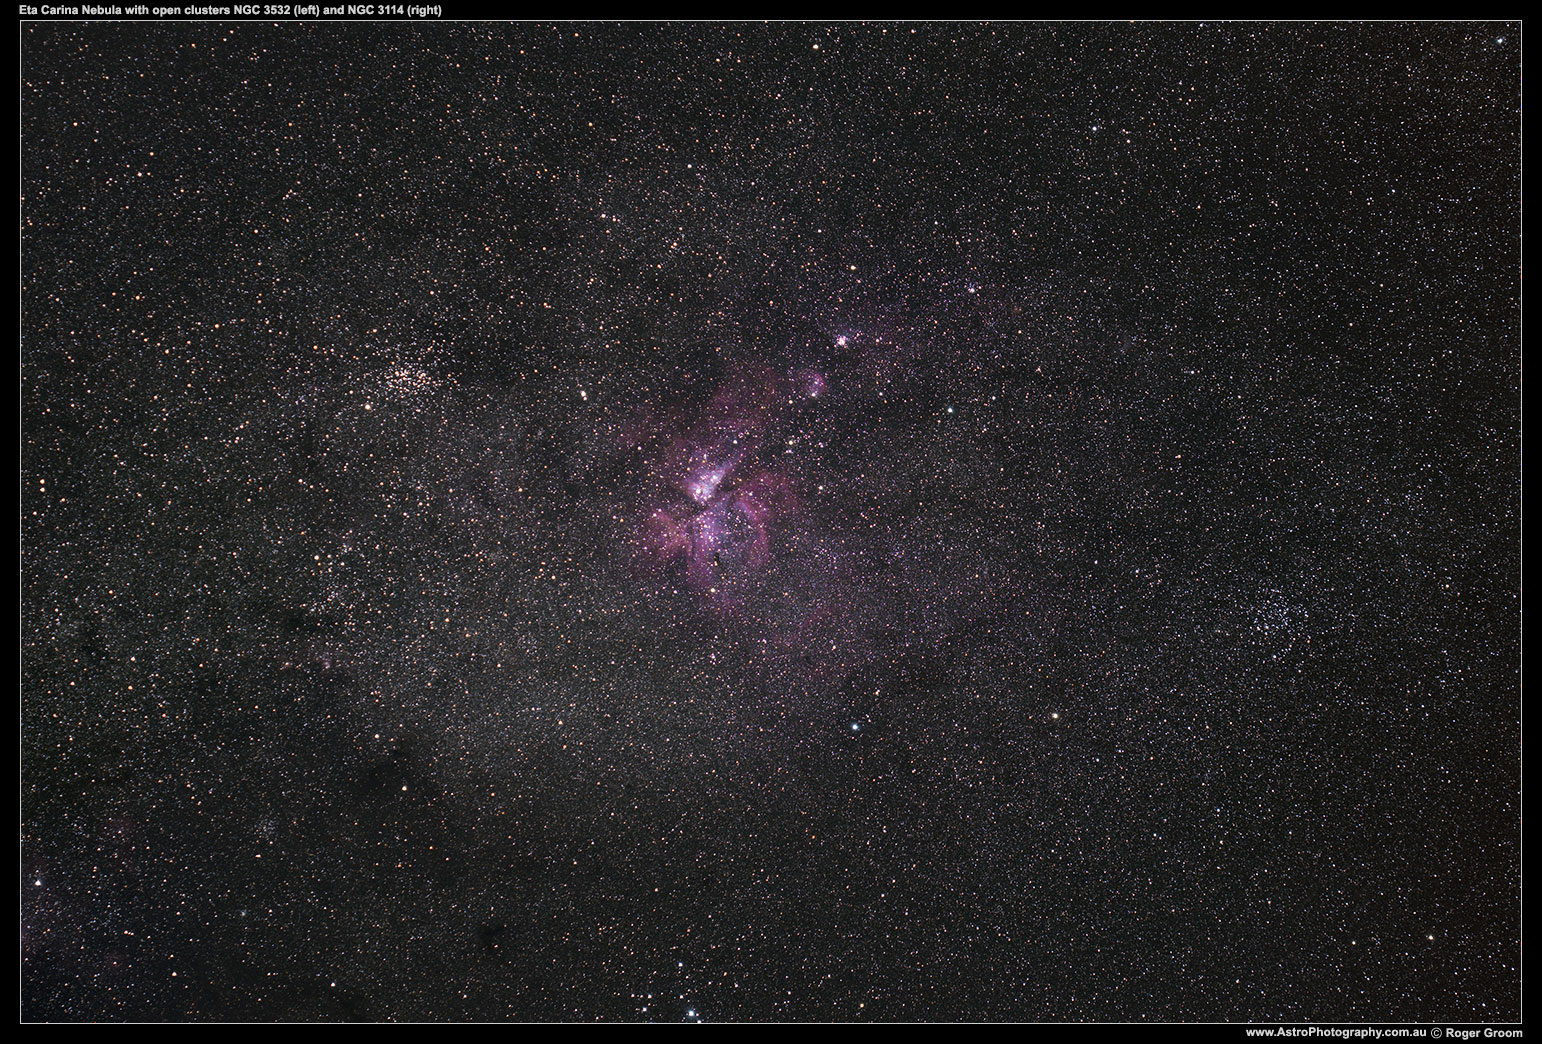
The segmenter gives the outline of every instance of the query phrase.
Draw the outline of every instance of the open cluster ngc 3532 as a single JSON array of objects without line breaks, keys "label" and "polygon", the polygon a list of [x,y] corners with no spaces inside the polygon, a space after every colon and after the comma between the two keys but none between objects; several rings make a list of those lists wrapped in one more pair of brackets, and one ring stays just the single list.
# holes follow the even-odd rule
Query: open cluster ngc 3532
[{"label": "open cluster ngc 3532", "polygon": [[36,1020],[999,1020],[1514,1019],[1519,1018],[1520,27],[1494,24],[135,24],[21,24],[21,1015]]}]

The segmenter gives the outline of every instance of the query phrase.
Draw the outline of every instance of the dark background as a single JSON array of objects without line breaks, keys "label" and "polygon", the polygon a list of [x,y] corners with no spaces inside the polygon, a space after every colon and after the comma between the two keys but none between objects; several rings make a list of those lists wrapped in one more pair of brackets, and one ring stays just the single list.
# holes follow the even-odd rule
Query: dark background
[{"label": "dark background", "polygon": [[[21,1012],[24,1019],[1026,1020],[1519,1019],[1520,36],[1515,25],[664,25],[28,24],[21,43]],[[764,402],[746,458],[785,487],[765,563],[718,562],[730,591],[705,591],[639,541],[636,521],[677,496],[667,470],[724,405]]]}]

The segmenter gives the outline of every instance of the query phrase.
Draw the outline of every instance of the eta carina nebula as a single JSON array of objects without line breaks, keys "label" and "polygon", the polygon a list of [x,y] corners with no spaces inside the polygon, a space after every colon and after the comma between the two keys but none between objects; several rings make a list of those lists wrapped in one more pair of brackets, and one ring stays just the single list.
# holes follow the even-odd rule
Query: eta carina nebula
[{"label": "eta carina nebula", "polygon": [[682,577],[687,587],[719,606],[742,606],[744,591],[770,563],[785,528],[800,507],[791,477],[784,470],[761,462],[767,431],[799,398],[815,398],[825,390],[824,376],[816,371],[778,372],[755,368],[735,374],[722,383],[699,415],[689,420],[684,434],[662,433],[662,449],[649,464],[646,511],[635,543],[640,558],[671,577]]},{"label": "eta carina nebula", "polygon": [[[863,375],[862,358],[854,353],[817,362],[789,361],[780,366],[744,365],[731,369],[702,395],[684,394],[673,407],[640,419],[622,438],[639,452],[634,484],[620,512],[641,596],[658,602],[668,619],[702,619],[694,613],[679,614],[682,600],[696,604],[729,640],[771,669],[756,676],[774,687],[785,681],[805,696],[835,693],[859,669],[882,658],[897,609],[892,592],[932,583],[913,571],[925,564],[893,558],[870,528],[857,531],[820,496],[841,466],[841,450],[827,440],[832,424],[848,423]],[[923,619],[909,633],[919,642],[927,632]]]}]

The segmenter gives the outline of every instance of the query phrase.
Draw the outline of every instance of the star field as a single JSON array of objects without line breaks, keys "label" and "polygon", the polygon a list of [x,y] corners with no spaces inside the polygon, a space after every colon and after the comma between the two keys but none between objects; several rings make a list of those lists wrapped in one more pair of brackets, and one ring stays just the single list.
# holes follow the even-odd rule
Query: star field
[{"label": "star field", "polygon": [[998,1021],[1517,1020],[1520,1016],[1520,32],[1517,24],[29,24],[21,35],[21,1015],[28,1020]]}]

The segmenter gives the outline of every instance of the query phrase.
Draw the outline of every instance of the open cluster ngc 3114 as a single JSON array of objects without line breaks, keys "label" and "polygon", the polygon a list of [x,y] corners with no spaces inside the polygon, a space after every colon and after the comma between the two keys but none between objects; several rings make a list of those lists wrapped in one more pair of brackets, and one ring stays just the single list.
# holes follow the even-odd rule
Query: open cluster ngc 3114
[{"label": "open cluster ngc 3114", "polygon": [[1004,1021],[1513,1020],[1520,1018],[1520,28],[1519,24],[21,23],[21,1009],[24,1020]]}]

